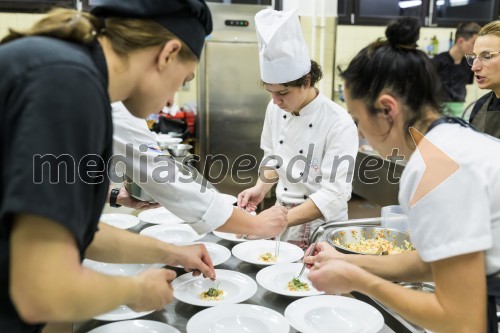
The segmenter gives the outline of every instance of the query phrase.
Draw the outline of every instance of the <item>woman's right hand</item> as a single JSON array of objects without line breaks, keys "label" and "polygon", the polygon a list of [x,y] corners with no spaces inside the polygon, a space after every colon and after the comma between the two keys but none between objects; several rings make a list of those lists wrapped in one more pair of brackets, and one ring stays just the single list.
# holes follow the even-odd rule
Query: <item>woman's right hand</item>
[{"label": "woman's right hand", "polygon": [[326,242],[318,242],[314,251],[314,253],[310,253],[312,248],[312,244],[305,252],[304,259],[304,263],[306,263],[306,266],[309,270],[317,262],[322,262],[334,259],[342,259],[343,254],[339,252],[331,246]]},{"label": "woman's right hand", "polygon": [[148,270],[135,277],[138,286],[137,291],[137,296],[135,301],[127,305],[133,310],[137,312],[145,311],[158,310],[162,309],[167,304],[171,302],[173,298],[173,291],[171,283],[176,277],[176,273],[174,271],[166,269],[156,269],[152,270]]},{"label": "woman's right hand", "polygon": [[245,190],[238,194],[238,202],[237,200],[238,207],[245,209],[247,212],[251,212],[255,211],[258,205],[263,199],[265,195],[265,192],[256,186],[250,188]]}]

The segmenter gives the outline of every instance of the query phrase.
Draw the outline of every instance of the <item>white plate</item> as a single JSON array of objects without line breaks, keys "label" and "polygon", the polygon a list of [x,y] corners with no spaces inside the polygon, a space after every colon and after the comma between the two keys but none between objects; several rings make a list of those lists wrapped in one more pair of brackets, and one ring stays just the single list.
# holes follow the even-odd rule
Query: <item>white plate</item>
[{"label": "white plate", "polygon": [[259,265],[271,265],[281,263],[288,263],[296,261],[302,258],[305,252],[299,247],[293,244],[285,242],[280,242],[279,249],[279,256],[275,262],[265,262],[259,259],[260,255],[271,251],[273,255],[275,251],[276,241],[272,240],[257,240],[249,242],[242,243],[235,245],[232,249],[232,254],[236,257],[243,261]]},{"label": "white plate", "polygon": [[120,229],[126,229],[131,228],[135,226],[140,223],[140,219],[137,217],[132,215],[126,214],[113,213],[109,214],[102,214],[100,218],[100,221],[107,224]]},{"label": "white plate", "polygon": [[88,332],[89,333],[119,333],[123,332],[140,333],[180,333],[180,331],[173,327],[164,323],[156,321],[148,320],[127,320],[108,324],[98,327]]},{"label": "white plate", "polygon": [[186,328],[188,333],[289,333],[290,327],[286,320],[281,314],[274,310],[262,306],[246,304],[234,304],[232,305],[223,305],[216,307],[203,310],[194,315],[188,322]]},{"label": "white plate", "polygon": [[206,234],[199,235],[196,231],[187,225],[181,224],[177,225],[157,225],[145,228],[139,233],[142,235],[149,236],[160,240],[164,242],[172,244],[189,243],[193,242],[204,237]]},{"label": "white plate", "polygon": [[288,282],[298,275],[303,265],[302,263],[285,263],[267,267],[259,271],[256,276],[256,280],[263,288],[275,293],[287,296],[298,297],[320,295],[324,293],[317,290],[313,287],[311,282],[307,277],[309,270],[305,269],[300,279],[301,281],[309,284],[309,291],[290,291],[288,288]]},{"label": "white plate", "polygon": [[150,209],[142,212],[138,214],[138,218],[142,221],[146,223],[157,224],[163,224],[165,225],[180,224],[185,222],[179,217],[175,215],[164,207],[159,207],[161,208]]},{"label": "white plate", "polygon": [[204,244],[207,249],[208,252],[212,261],[213,265],[216,266],[221,264],[228,260],[231,256],[231,251],[225,247],[221,245],[215,243],[205,242],[197,242],[192,244]]},{"label": "white plate", "polygon": [[104,321],[114,321],[130,319],[138,318],[149,314],[155,311],[136,312],[131,309],[127,306],[126,305],[122,305],[107,313],[94,317],[94,319]]},{"label": "white plate", "polygon": [[285,309],[285,316],[292,327],[301,332],[306,333],[329,333],[334,330],[337,333],[375,333],[380,331],[384,325],[384,319],[380,312],[372,306],[368,304],[350,297],[325,295],[302,298],[293,302]]},{"label": "white plate", "polygon": [[160,268],[163,266],[160,264],[123,264],[107,263],[95,261],[89,259],[85,259],[82,264],[86,267],[98,272],[105,274],[119,276],[134,276],[139,274],[149,269],[156,268]]},{"label": "white plate", "polygon": [[[216,282],[199,276],[195,277],[190,273],[185,274],[175,279],[172,283],[175,298],[186,303],[199,306],[214,306],[231,303],[232,304],[244,301],[253,296],[257,290],[257,285],[255,281],[247,275],[238,272],[227,270],[217,269],[215,270],[217,278]],[[224,298],[218,301],[207,301],[200,298],[201,293],[207,291],[210,287],[215,287],[218,282],[218,288],[225,292]]]},{"label": "white plate", "polygon": [[249,239],[243,238],[237,238],[235,233],[227,233],[223,232],[213,231],[212,233],[218,237],[222,239],[223,239],[234,242],[244,242],[249,241]]}]

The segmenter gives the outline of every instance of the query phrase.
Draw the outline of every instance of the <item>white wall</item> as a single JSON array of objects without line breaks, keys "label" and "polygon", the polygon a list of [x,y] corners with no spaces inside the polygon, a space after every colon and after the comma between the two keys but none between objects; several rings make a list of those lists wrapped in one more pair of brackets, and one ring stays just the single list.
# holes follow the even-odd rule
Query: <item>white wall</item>
[{"label": "white wall", "polygon": [[[338,84],[343,84],[338,75],[333,74],[337,64],[345,68],[352,57],[360,50],[369,43],[384,35],[385,27],[373,26],[358,26],[342,25],[336,26],[336,19],[332,17],[328,17],[326,21],[325,32],[326,39],[325,50],[325,63],[323,69],[324,75],[322,92],[331,98],[332,87],[337,88]],[[38,14],[0,13],[0,38],[7,34],[9,27],[15,27],[19,29],[28,28],[44,15]],[[420,39],[418,43],[423,50],[426,47],[430,38],[436,35],[439,41],[439,47],[441,52],[447,49],[450,32],[455,30],[450,28],[429,28],[425,27],[421,29]],[[305,39],[309,47],[311,47],[312,31],[315,30],[316,36],[316,54],[319,55],[319,39],[321,27],[312,27],[312,17],[308,16],[301,16],[301,23]],[[189,83],[188,88],[182,90],[177,94],[176,103],[181,106],[187,102],[196,101],[196,79]],[[467,96],[466,100],[467,104],[483,95],[486,92],[479,89],[475,83],[467,87]],[[333,61],[334,55],[336,61],[334,65]],[[332,96],[336,100],[337,96]]]}]

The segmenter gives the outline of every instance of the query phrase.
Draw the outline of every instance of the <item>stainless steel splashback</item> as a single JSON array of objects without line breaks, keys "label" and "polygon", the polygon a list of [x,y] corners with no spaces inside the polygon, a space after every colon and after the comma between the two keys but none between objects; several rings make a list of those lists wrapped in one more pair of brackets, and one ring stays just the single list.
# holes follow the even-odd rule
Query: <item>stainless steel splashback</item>
[{"label": "stainless steel splashback", "polygon": [[[260,139],[266,108],[271,96],[260,86],[260,76],[257,39],[255,30],[254,19],[255,14],[267,6],[215,4],[210,3],[214,25],[214,32],[207,38],[198,71],[198,111],[197,132],[201,161],[198,169],[222,192],[236,195],[242,190],[255,184],[257,177],[258,164],[262,158],[260,147]],[[235,162],[245,164],[243,154],[253,156],[255,164],[251,170],[236,172]],[[215,163],[209,164],[211,156],[216,156],[220,159]],[[244,185],[238,178],[246,178]]]}]

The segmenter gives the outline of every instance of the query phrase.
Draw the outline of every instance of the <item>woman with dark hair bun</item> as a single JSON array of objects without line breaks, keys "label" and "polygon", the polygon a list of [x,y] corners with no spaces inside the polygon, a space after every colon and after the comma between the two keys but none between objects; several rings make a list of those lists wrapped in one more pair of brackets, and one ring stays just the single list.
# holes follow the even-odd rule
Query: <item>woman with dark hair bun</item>
[{"label": "woman with dark hair bun", "polygon": [[[409,233],[415,250],[387,256],[349,255],[340,253],[325,243],[321,243],[311,256],[306,256],[305,261],[314,266],[308,277],[317,289],[331,294],[358,291],[371,297],[394,310],[409,321],[434,332],[497,332],[496,307],[495,300],[500,294],[500,155],[493,153],[500,151],[500,141],[476,131],[459,118],[442,117],[439,107],[437,77],[432,64],[424,53],[414,47],[415,29],[408,29],[407,22],[388,27],[387,39],[374,42],[360,51],[342,74],[345,81],[345,97],[349,112],[357,122],[359,131],[382,156],[388,156],[395,151],[407,161],[400,183],[399,201],[409,218]],[[392,281],[418,282],[431,281],[435,283],[435,293],[425,293],[405,288]]]}]

